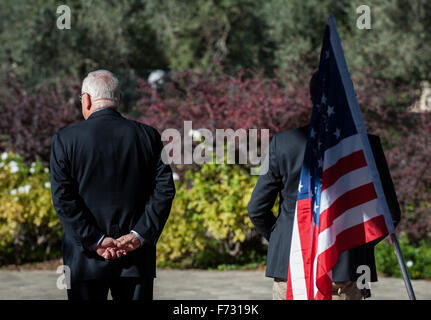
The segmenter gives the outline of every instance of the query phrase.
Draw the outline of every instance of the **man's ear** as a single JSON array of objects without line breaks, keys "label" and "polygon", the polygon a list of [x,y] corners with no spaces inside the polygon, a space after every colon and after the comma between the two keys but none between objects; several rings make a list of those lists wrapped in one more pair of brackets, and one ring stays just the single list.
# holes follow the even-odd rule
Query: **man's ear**
[{"label": "man's ear", "polygon": [[89,110],[90,110],[92,105],[90,96],[86,93],[85,93],[82,98],[83,105],[84,109]]}]

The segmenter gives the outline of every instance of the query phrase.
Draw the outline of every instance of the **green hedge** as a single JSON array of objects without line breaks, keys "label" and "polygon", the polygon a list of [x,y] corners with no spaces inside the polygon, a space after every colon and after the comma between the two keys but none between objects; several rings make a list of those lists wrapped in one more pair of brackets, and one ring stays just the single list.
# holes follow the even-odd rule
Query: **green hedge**
[{"label": "green hedge", "polygon": [[[420,243],[419,247],[412,246],[405,235],[402,235],[399,239],[401,249],[409,274],[412,279],[420,279],[424,278],[431,279],[431,240],[423,239]],[[376,263],[378,272],[387,276],[398,277],[402,277],[401,271],[391,242],[387,238],[376,246],[375,251]]]},{"label": "green hedge", "polygon": [[22,158],[11,153],[4,152],[0,156],[0,265],[9,264],[18,264],[26,262],[39,261],[58,257],[60,253],[60,247],[61,225],[52,206],[48,168],[44,168],[40,162],[33,163],[29,166],[25,164]]},{"label": "green hedge", "polygon": [[177,191],[170,216],[158,244],[158,261],[160,266],[199,267],[214,268],[222,264],[244,264],[264,260],[265,249],[247,214],[247,205],[258,177],[250,175],[249,168],[224,164],[204,164],[197,172],[190,168],[185,177],[184,181],[177,184]]},{"label": "green hedge", "polygon": [[[158,263],[160,267],[236,269],[243,267],[252,269],[265,264],[266,254],[266,246],[256,231],[247,215],[247,205],[258,177],[249,174],[249,168],[235,165],[204,164],[199,170],[189,168],[183,180],[176,183],[177,191],[170,216],[158,243]],[[49,181],[49,171],[39,161],[27,166],[21,157],[11,153],[1,153],[0,158],[0,265],[40,261],[60,257],[60,239],[62,228],[52,205]],[[405,235],[400,237],[400,245],[412,279],[431,278],[431,240],[423,239],[418,247],[411,245]],[[376,246],[375,253],[378,272],[388,276],[402,277],[397,260],[389,241],[385,240]],[[273,212],[277,212],[277,204]]]}]

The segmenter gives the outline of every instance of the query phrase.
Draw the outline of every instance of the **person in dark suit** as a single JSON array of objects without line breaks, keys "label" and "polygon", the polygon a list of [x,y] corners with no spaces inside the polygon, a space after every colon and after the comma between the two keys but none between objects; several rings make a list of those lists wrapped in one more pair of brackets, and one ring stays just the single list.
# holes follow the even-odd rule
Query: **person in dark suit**
[{"label": "person in dark suit", "polygon": [[[252,194],[248,207],[248,215],[260,234],[269,241],[267,257],[266,276],[274,279],[273,299],[286,299],[286,281],[288,270],[291,241],[298,186],[307,142],[308,126],[305,126],[276,134],[271,140],[268,153],[269,168],[267,173],[260,176]],[[333,299],[361,299],[363,293],[356,287],[356,281],[361,274],[356,273],[358,265],[367,265],[370,269],[371,282],[377,281],[377,277],[374,253],[374,247],[381,239],[374,241],[341,253],[335,266],[332,271],[333,283]],[[394,225],[398,224],[400,220],[400,210],[396,195],[379,137],[372,135],[368,135],[369,140],[379,173]],[[317,78],[316,72],[310,80],[310,94],[313,100]],[[275,201],[279,194],[279,213],[276,218],[272,211]]]},{"label": "person in dark suit", "polygon": [[70,269],[70,287],[67,291],[69,300],[82,299],[97,299],[106,300],[110,289],[113,299],[140,300],[153,298],[153,281],[156,274],[156,244],[169,215],[175,192],[175,188],[170,166],[163,163],[161,157],[163,146],[159,133],[153,128],[142,123],[126,119],[116,110],[121,98],[118,79],[110,72],[103,69],[89,73],[83,82],[81,98],[84,121],[62,129],[53,136],[50,163],[52,198],[55,209],[64,228],[62,240],[62,252],[64,264]]}]

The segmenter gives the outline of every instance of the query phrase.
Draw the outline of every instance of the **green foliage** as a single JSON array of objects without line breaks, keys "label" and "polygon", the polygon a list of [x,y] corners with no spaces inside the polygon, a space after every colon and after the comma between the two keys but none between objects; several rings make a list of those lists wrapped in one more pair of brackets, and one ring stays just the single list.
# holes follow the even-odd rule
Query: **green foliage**
[{"label": "green foliage", "polygon": [[2,4],[0,35],[2,46],[0,50],[1,61],[7,63],[17,73],[40,79],[53,78],[58,79],[70,75],[82,77],[86,72],[99,68],[107,67],[116,73],[121,69],[136,68],[143,65],[150,68],[163,64],[163,56],[155,44],[155,36],[149,26],[143,2],[126,0],[114,1],[75,1],[67,3],[71,10],[71,29],[58,30],[56,26],[57,18],[61,15],[56,13],[58,2],[54,0],[44,1],[7,0]]},{"label": "green foliage", "polygon": [[36,162],[29,166],[25,164],[22,158],[14,154],[5,152],[1,155],[0,164],[0,264],[19,263],[43,260],[59,256],[61,230],[61,226],[52,205],[48,169],[43,167],[41,162]]},{"label": "green foliage", "polygon": [[220,264],[246,263],[260,261],[265,250],[247,214],[247,205],[250,199],[252,191],[257,180],[257,176],[250,175],[248,169],[240,166],[223,164],[204,164],[198,172],[191,169],[187,172],[185,181],[178,183],[176,195],[170,216],[158,244],[158,260],[160,265],[164,265],[188,267],[215,267]]},{"label": "green foliage", "polygon": [[[44,81],[59,83],[68,77],[81,80],[88,72],[98,69],[108,69],[118,75],[121,80],[126,111],[130,100],[134,99],[135,74],[146,76],[153,68],[167,68],[167,62],[156,41],[156,35],[149,25],[148,11],[143,10],[146,2],[126,0],[109,1],[95,0],[91,1],[79,0],[63,3],[53,0],[43,1],[3,0],[0,15],[0,65],[2,70],[9,70],[26,80],[27,85],[34,89]],[[57,5],[67,4],[71,11],[71,29],[58,30],[56,26],[57,20],[60,15],[56,13]]]},{"label": "green foliage", "polygon": [[[216,268],[222,264],[233,266],[246,265],[253,269],[253,263],[263,264],[266,250],[247,215],[247,206],[257,178],[249,174],[249,168],[232,165],[204,164],[199,171],[188,170],[185,181],[177,184],[177,192],[169,219],[158,244],[158,266],[180,267]],[[19,264],[29,262],[46,260],[60,257],[60,239],[62,227],[52,205],[49,180],[49,171],[38,161],[27,166],[21,156],[5,152],[0,156],[0,265],[9,264]]]},{"label": "green foliage", "polygon": [[[308,69],[317,69],[317,57],[319,56],[326,18],[333,12],[342,43],[348,65],[351,70],[356,68],[365,70],[369,68],[377,71],[380,78],[388,80],[400,80],[405,83],[413,84],[417,87],[420,80],[427,79],[431,76],[431,62],[428,57],[431,53],[431,35],[428,31],[431,26],[431,3],[426,0],[407,1],[401,0],[363,2],[359,0],[312,0],[308,1],[296,0],[289,1],[279,0],[269,0],[264,3],[262,12],[269,26],[268,33],[277,46],[275,51],[276,63],[282,69],[289,69],[293,63],[301,64]],[[356,8],[366,3],[371,9],[371,30],[361,30],[356,27],[356,22],[360,14],[356,13]]]},{"label": "green foliage", "polygon": [[197,1],[119,0],[121,1],[79,0],[67,3],[71,10],[71,30],[60,30],[56,28],[58,2],[54,0],[44,1],[5,0],[0,15],[0,60],[3,67],[12,68],[14,72],[21,76],[26,76],[31,86],[47,79],[59,81],[66,76],[73,76],[81,79],[87,72],[100,68],[107,68],[125,78],[132,77],[135,73],[139,75],[147,75],[149,71],[158,68],[186,69],[191,68],[211,68],[215,62],[222,62],[227,66],[258,67],[263,60],[265,65],[273,60],[264,33],[264,23],[260,18],[258,12],[259,3],[249,0]]},{"label": "green foliage", "polygon": [[310,71],[316,68],[326,19],[330,13],[334,14],[350,69],[375,69],[380,78],[389,81],[397,80],[417,88],[421,80],[429,79],[431,75],[431,33],[431,3],[426,0],[406,1],[402,0],[370,1],[372,30],[360,30],[355,26],[359,15],[355,9],[364,3],[360,0],[269,0],[264,2],[253,0],[200,0],[196,1],[178,0],[108,0],[78,0],[67,3],[71,10],[71,30],[59,30],[56,26],[58,1],[3,0],[0,16],[0,65],[25,78],[29,86],[36,86],[45,80],[60,82],[67,75],[81,80],[87,72],[100,68],[108,68],[122,78],[126,110],[136,97],[134,90],[136,76],[147,76],[150,71],[159,68],[180,71],[187,69],[200,69],[217,72],[216,64],[220,63],[230,72],[251,68],[257,70],[263,69],[270,73],[275,68],[288,72],[294,67]]},{"label": "green foliage", "polygon": [[[399,239],[401,249],[409,274],[412,279],[419,279],[426,278],[431,279],[431,242],[428,240],[422,240],[418,246],[414,246],[411,244],[406,236],[401,236]],[[375,251],[376,263],[378,272],[388,276],[397,277],[402,277],[401,271],[392,245],[389,240],[382,241],[376,246]]]},{"label": "green foliage", "polygon": [[[252,269],[262,267],[265,263],[266,249],[247,215],[247,205],[258,176],[250,175],[249,168],[236,165],[217,164],[205,164],[197,171],[191,168],[187,172],[184,181],[177,183],[177,192],[170,216],[158,244],[158,267],[203,268],[223,270]],[[60,239],[62,228],[53,208],[51,198],[48,168],[44,168],[41,162],[36,162],[27,167],[22,158],[14,154],[5,152],[0,155],[0,265],[46,260],[60,256]],[[412,279],[431,278],[431,241],[423,240],[417,245],[412,245],[404,234],[400,239],[400,245]],[[375,250],[376,264],[379,272],[387,276],[402,277],[391,243],[386,239],[377,245]],[[273,210],[278,211],[277,204]]]},{"label": "green foliage", "polygon": [[189,203],[189,208],[196,212],[200,212],[199,218],[206,229],[215,239],[220,240],[228,238],[230,236],[234,242],[244,242],[246,235],[246,231],[253,226],[247,215],[247,205],[250,199],[251,193],[257,177],[249,174],[246,169],[226,164],[216,165],[212,164],[208,164],[193,174],[189,174],[186,178],[193,178],[193,187],[189,192],[193,200]]},{"label": "green foliage", "polygon": [[171,67],[176,70],[181,70],[195,68],[214,70],[214,64],[220,62],[229,69],[259,68],[263,65],[268,67],[273,66],[272,41],[266,36],[266,23],[262,18],[260,14],[261,3],[253,0],[231,0],[179,1],[175,0],[161,1],[149,1],[146,10],[150,13],[152,26],[161,41]]},{"label": "green foliage", "polygon": [[[238,270],[246,270],[263,269],[266,263],[266,259],[262,259],[261,263],[257,262],[253,262],[245,264],[246,265],[240,264],[221,264],[217,266],[217,270],[221,271]],[[267,257],[262,257],[265,258]]]}]

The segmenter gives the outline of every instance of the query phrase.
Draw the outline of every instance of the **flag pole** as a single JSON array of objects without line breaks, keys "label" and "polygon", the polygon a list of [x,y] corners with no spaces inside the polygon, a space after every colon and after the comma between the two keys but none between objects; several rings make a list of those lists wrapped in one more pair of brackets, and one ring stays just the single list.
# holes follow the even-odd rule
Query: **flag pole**
[{"label": "flag pole", "polygon": [[404,281],[405,286],[410,300],[416,300],[416,299],[407,270],[406,266],[401,250],[397,236],[396,236],[395,232],[390,234],[390,238],[393,245],[396,256],[401,270]]}]

